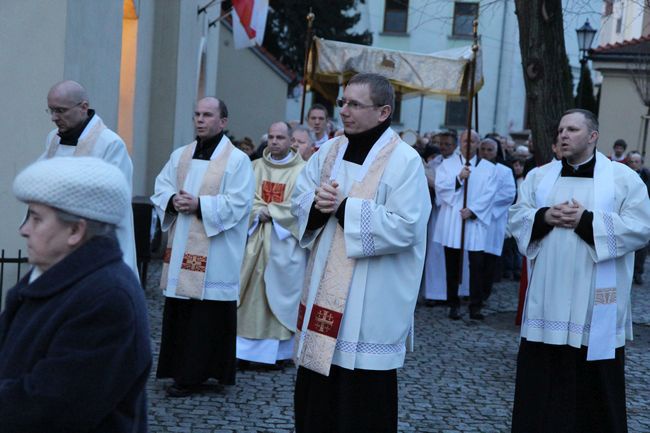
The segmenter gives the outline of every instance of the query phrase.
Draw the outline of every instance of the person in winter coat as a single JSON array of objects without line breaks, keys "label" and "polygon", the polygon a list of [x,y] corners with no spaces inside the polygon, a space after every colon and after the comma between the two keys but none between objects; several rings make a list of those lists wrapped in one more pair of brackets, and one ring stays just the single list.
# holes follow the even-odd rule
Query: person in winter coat
[{"label": "person in winter coat", "polygon": [[13,184],[14,195],[29,206],[27,216],[20,228],[20,234],[26,239],[29,261],[33,268],[8,294],[6,305],[0,317],[0,429],[3,433],[52,432],[147,432],[145,387],[151,364],[151,355],[145,301],[135,273],[122,261],[122,254],[115,236],[115,227],[130,207],[130,190],[124,176],[117,167],[93,157],[60,157],[34,163],[19,174]]}]

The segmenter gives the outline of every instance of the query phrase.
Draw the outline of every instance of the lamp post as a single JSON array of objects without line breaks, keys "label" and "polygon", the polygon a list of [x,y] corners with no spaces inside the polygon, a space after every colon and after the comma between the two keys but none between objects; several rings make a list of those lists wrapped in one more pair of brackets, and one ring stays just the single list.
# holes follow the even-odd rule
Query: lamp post
[{"label": "lamp post", "polygon": [[590,49],[597,31],[590,24],[588,18],[584,25],[576,30],[578,41],[578,45],[581,56],[580,62],[583,66],[587,60],[587,53],[589,49]]},{"label": "lamp post", "polygon": [[[590,24],[588,18],[583,26],[577,29],[576,30],[579,50],[581,55],[580,60],[580,78],[579,80],[576,98],[576,106],[579,108],[584,108],[593,110],[591,102],[586,100],[585,91],[589,91],[593,92],[593,89],[582,89],[585,85],[585,81],[587,58],[587,54],[593,42],[595,35],[597,32]],[[589,99],[593,99],[593,96]]]}]

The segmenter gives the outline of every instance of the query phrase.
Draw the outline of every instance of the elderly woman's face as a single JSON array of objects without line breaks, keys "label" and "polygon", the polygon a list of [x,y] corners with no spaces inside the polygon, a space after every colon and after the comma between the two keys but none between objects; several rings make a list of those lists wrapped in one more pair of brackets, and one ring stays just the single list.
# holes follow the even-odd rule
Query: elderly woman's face
[{"label": "elderly woman's face", "polygon": [[29,263],[34,265],[44,272],[65,257],[74,249],[70,242],[70,237],[74,229],[72,225],[61,222],[57,216],[56,211],[52,208],[46,205],[35,203],[29,203],[27,219],[20,228],[20,234],[27,239],[28,257]]}]

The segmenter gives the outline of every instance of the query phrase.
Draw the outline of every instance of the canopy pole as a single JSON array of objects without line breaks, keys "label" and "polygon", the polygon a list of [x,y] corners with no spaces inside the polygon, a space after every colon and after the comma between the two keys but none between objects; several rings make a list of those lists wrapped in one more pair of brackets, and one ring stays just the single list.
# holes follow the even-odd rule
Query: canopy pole
[{"label": "canopy pole", "polygon": [[[474,96],[474,128],[477,133],[479,133],[479,102],[478,100],[479,96],[477,91]],[[474,71],[475,69],[475,64],[474,66]]]},{"label": "canopy pole", "polygon": [[421,127],[423,112],[423,103],[424,95],[421,95],[420,100],[419,115],[418,122],[418,126],[417,131],[420,136],[421,134]]},{"label": "canopy pole", "polygon": [[[467,125],[465,163],[466,167],[470,166],[470,148],[472,124],[472,110],[474,101],[476,61],[478,49],[478,19],[473,21],[473,35],[472,56],[468,67],[470,74],[470,85],[467,98],[468,102]],[[463,274],[463,260],[465,245],[465,231],[466,221],[464,218],[461,223],[460,251],[459,268],[459,285],[462,284]],[[469,182],[469,177],[464,181],[463,196],[463,209],[467,207],[467,202]],[[476,117],[476,124],[478,129],[478,117]]]},{"label": "canopy pole", "polygon": [[306,99],[306,95],[308,87],[307,78],[307,69],[312,42],[312,27],[315,16],[310,6],[310,10],[306,17],[307,23],[307,28],[305,46],[305,55],[303,69],[303,85],[301,102],[300,123],[301,125],[304,124],[304,115]]}]

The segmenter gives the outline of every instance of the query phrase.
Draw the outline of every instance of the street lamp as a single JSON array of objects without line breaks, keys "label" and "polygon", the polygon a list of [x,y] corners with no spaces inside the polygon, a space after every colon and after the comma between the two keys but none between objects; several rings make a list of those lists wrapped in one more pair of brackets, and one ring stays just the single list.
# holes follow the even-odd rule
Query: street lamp
[{"label": "street lamp", "polygon": [[586,59],[588,50],[590,49],[597,31],[592,27],[587,19],[584,25],[576,30],[578,41],[578,46],[581,53],[581,58],[580,60],[581,64],[586,63]]},{"label": "street lamp", "polygon": [[581,54],[580,61],[580,79],[579,79],[575,103],[577,108],[584,108],[596,113],[598,109],[597,104],[593,96],[593,86],[591,82],[590,73],[587,69],[587,54],[592,44],[597,31],[592,27],[587,19],[584,25],[576,30],[579,50]]}]

